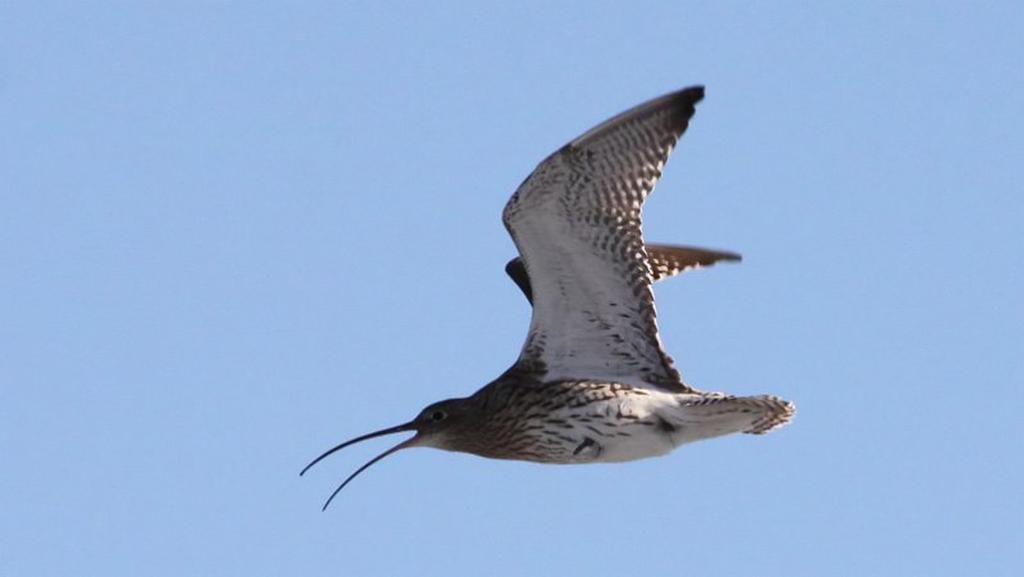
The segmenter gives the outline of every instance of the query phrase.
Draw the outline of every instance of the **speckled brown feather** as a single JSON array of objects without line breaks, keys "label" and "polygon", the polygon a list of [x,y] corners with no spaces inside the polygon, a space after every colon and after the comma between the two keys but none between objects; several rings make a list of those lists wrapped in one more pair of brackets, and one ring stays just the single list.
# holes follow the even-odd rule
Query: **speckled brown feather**
[{"label": "speckled brown feather", "polygon": [[[720,261],[741,261],[741,256],[736,253],[695,247],[653,244],[647,244],[645,248],[653,282],[665,279],[687,271],[708,267]],[[520,289],[529,302],[533,302],[532,289],[525,265],[519,256],[506,263],[505,271]]]},{"label": "speckled brown feather", "polygon": [[[703,97],[703,88],[694,86],[645,103],[596,126],[543,161],[518,189],[504,208],[503,219],[525,263],[534,298],[534,310],[529,334],[517,364],[520,370],[545,373],[549,379],[582,376],[626,380],[674,392],[690,392],[662,347],[658,333],[653,293],[650,288],[653,275],[642,237],[641,207],[656,183],[677,140],[686,129],[696,103]],[[662,270],[669,271],[674,261],[670,259]]]},{"label": "speckled brown feather", "polygon": [[662,347],[657,328],[652,283],[688,269],[740,258],[735,253],[643,243],[640,208],[655,186],[668,157],[703,95],[703,87],[692,87],[649,101],[593,128],[544,160],[516,191],[504,208],[503,219],[522,257],[509,263],[507,270],[534,305],[530,329],[519,359],[510,369],[469,397],[446,399],[427,406],[410,422],[355,437],[328,450],[312,461],[300,474],[338,450],[380,436],[412,431],[417,434],[371,459],[341,482],[324,506],[361,472],[387,456],[405,448],[420,446],[477,454],[485,457],[553,463],[621,462],[664,455],[683,444],[740,432],[761,434],[788,422],[796,410],[792,403],[770,395],[744,397],[700,391],[685,385]]}]

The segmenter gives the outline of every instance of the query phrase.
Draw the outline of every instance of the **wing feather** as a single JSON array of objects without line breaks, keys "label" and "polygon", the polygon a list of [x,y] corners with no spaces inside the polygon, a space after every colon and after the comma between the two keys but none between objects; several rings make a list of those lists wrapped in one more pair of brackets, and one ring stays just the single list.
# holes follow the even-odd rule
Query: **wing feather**
[{"label": "wing feather", "polygon": [[[646,244],[646,248],[648,264],[650,268],[653,282],[668,278],[690,270],[694,270],[711,266],[720,261],[740,261],[741,257],[738,253],[696,247],[652,244]],[[533,302],[532,289],[525,265],[521,257],[510,259],[505,268],[506,273],[520,289],[529,302]]]},{"label": "wing feather", "polygon": [[545,380],[568,378],[615,378],[674,391],[689,391],[661,346],[656,323],[653,293],[650,288],[654,274],[668,273],[679,264],[678,259],[650,260],[642,238],[641,205],[653,189],[674,146],[686,128],[703,93],[703,87],[692,87],[649,101],[596,126],[544,160],[520,186],[506,205],[502,216],[524,262],[535,303],[529,333],[515,369],[543,374]]}]

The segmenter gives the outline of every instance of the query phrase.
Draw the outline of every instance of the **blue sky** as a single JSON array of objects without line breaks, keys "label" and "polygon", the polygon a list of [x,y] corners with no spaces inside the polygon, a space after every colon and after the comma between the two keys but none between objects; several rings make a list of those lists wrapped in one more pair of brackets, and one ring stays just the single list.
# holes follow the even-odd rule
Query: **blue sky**
[{"label": "blue sky", "polygon": [[[1020,63],[1024,10],[1020,3],[630,3],[525,3],[489,8],[469,3],[25,3],[0,6],[0,457],[0,575],[624,575],[1019,575],[1024,569],[1021,386],[1024,381],[1024,168],[1024,77]],[[687,381],[703,389],[783,395],[799,405],[794,424],[766,437],[735,436],[685,447],[666,457],[620,465],[540,466],[419,449],[391,456],[350,485],[324,514],[319,506],[340,479],[397,438],[346,449],[300,479],[296,473],[312,456],[346,438],[406,420],[433,400],[469,394],[502,372],[519,354],[529,309],[501,268],[515,251],[499,220],[504,201],[540,159],[592,125],[649,97],[700,82],[708,92],[645,212],[647,239],[737,250],[745,260],[668,281],[656,287],[663,338]]]}]

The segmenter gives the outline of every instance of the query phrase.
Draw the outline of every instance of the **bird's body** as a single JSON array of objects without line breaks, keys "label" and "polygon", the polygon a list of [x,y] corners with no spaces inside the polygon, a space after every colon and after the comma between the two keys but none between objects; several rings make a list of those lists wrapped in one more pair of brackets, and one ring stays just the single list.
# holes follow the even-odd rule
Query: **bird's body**
[{"label": "bird's body", "polygon": [[485,457],[561,464],[627,461],[663,455],[683,444],[735,432],[762,433],[779,424],[790,415],[788,404],[772,397],[741,397],[699,392],[676,393],[623,383],[589,380],[564,380],[539,382],[508,373],[462,402],[473,409],[463,418],[463,424],[435,437],[423,444],[438,448],[475,454]]},{"label": "bird's body", "polygon": [[644,103],[593,128],[546,158],[512,195],[503,212],[503,220],[521,255],[505,268],[534,307],[530,328],[518,360],[504,374],[469,397],[450,399],[430,405],[408,423],[359,437],[327,451],[306,468],[347,445],[385,434],[415,430],[416,435],[370,461],[343,482],[338,491],[365,468],[397,450],[420,445],[488,457],[551,463],[582,463],[627,461],[666,454],[681,444],[737,432],[761,434],[787,422],[794,414],[793,404],[773,396],[740,397],[703,392],[685,384],[660,342],[651,286],[654,281],[722,260],[739,260],[739,254],[695,248],[645,244],[641,231],[641,208],[704,93],[702,87],[692,87]]}]

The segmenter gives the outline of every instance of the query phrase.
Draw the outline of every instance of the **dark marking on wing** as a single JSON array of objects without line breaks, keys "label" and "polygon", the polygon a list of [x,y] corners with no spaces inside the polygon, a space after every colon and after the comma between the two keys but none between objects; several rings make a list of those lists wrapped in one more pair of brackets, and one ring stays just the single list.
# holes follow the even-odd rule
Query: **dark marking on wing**
[{"label": "dark marking on wing", "polygon": [[[741,255],[727,251],[686,246],[646,244],[647,261],[651,271],[652,281],[658,281],[677,275],[682,272],[711,266],[720,261],[737,262],[742,260]],[[529,302],[533,303],[532,289],[528,273],[521,257],[517,257],[508,261],[505,267],[506,273],[520,289]],[[619,303],[607,303],[611,307],[616,307]],[[626,318],[630,315],[620,315]]]},{"label": "dark marking on wing", "polygon": [[517,189],[505,206],[502,218],[522,258],[522,266],[512,264],[508,273],[534,303],[530,331],[515,367],[542,380],[586,376],[642,382],[654,389],[690,393],[659,341],[651,282],[686,269],[689,263],[731,259],[733,254],[687,253],[688,248],[671,248],[659,258],[650,259],[642,235],[641,210],[644,202],[654,188],[671,153],[705,92],[699,85],[650,100],[596,126],[546,158]]}]

